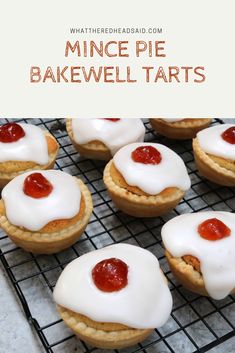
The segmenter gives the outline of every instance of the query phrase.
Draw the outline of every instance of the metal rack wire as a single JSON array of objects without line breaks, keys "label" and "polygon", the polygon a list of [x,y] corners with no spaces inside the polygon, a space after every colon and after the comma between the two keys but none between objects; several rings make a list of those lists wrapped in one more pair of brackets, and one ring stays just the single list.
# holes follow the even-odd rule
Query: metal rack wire
[{"label": "metal rack wire", "polygon": [[[80,177],[88,186],[92,194],[94,206],[93,216],[84,234],[74,246],[58,254],[50,256],[36,255],[25,252],[14,245],[4,234],[0,232],[0,259],[19,298],[27,318],[36,331],[46,352],[53,353],[66,352],[70,353],[75,352],[84,353],[101,351],[93,348],[78,340],[63,323],[58,316],[52,298],[52,292],[57,279],[63,269],[70,261],[86,252],[111,244],[119,242],[124,242],[141,246],[153,252],[158,258],[162,268],[169,281],[174,303],[172,314],[166,325],[152,334],[146,341],[123,351],[123,353],[138,352],[177,352],[182,353],[205,352],[231,337],[235,335],[235,301],[232,295],[221,301],[215,301],[189,292],[179,285],[170,272],[165,259],[160,234],[162,225],[168,220],[176,215],[189,212],[197,212],[203,210],[221,210],[234,212],[235,200],[235,190],[231,188],[218,186],[203,179],[199,176],[195,166],[192,152],[191,141],[178,142],[158,136],[154,133],[146,119],[146,141],[157,141],[168,146],[179,154],[185,162],[193,185],[182,201],[175,210],[164,216],[153,219],[138,219],[126,215],[116,209],[109,197],[102,181],[102,174],[105,163],[81,158],[74,149],[66,133],[64,121],[60,119],[37,119],[29,121],[47,129],[54,135],[60,145],[60,151],[56,164],[56,168]],[[0,123],[5,123],[6,119],[0,119]],[[222,123],[219,119],[212,124]],[[30,120],[19,120],[25,122]]]}]

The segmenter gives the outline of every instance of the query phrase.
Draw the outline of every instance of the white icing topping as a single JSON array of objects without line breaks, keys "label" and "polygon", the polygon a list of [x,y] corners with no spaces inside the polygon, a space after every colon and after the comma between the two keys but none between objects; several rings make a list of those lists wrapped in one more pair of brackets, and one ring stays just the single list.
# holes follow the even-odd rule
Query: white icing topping
[{"label": "white icing topping", "polygon": [[205,152],[215,156],[221,157],[226,159],[235,160],[235,144],[231,144],[225,141],[221,136],[222,133],[229,128],[235,125],[231,124],[220,124],[222,125],[217,125],[203,130],[197,133],[197,136],[201,149]]},{"label": "white icing topping", "polygon": [[161,120],[165,120],[164,121],[172,123],[172,122],[176,122],[181,121],[186,119],[184,118],[161,118]]},{"label": "white icing topping", "polygon": [[[54,170],[40,171],[42,170],[34,171],[36,170],[19,175],[6,185],[2,191],[2,198],[4,202],[6,210],[6,215],[10,223],[17,226],[25,228],[32,231],[38,231],[51,221],[61,219],[68,219],[74,217],[79,212],[81,195],[80,189],[75,178],[68,174],[61,171]],[[23,190],[24,181],[27,176],[38,171],[52,184],[53,188],[52,192],[46,197],[36,199],[25,194]]]},{"label": "white icing topping", "polygon": [[114,155],[118,149],[119,149],[123,146],[133,142],[139,142],[144,141],[145,129],[143,122],[139,119],[135,118],[136,119],[121,119],[115,122],[103,119],[82,119],[78,118],[76,119],[72,119],[72,127],[74,139],[76,143],[83,144],[97,140],[103,142],[110,150],[112,155]]},{"label": "white icing topping", "polygon": [[[111,322],[118,323],[141,329],[160,327],[166,322],[170,314],[172,307],[172,297],[164,277],[160,269],[157,258],[147,250],[132,245],[124,244],[116,244],[83,255],[70,263],[64,270],[59,278],[54,291],[54,298],[57,303],[64,307],[73,311],[84,315],[98,322]],[[94,283],[91,274],[93,267],[100,261],[114,257],[120,259],[128,265],[128,283],[126,287],[119,291],[109,293],[99,290]]]},{"label": "white icing topping", "polygon": [[27,161],[34,162],[41,165],[47,164],[49,162],[48,149],[46,138],[44,132],[38,127],[34,125],[22,123],[17,124],[24,128],[25,136],[15,142],[7,143],[0,142],[0,162],[13,161]]},{"label": "white icing topping", "polygon": [[[206,288],[211,297],[218,300],[226,297],[235,286],[235,214],[224,212],[210,211],[212,212],[202,212],[191,214],[180,215],[172,219],[165,224],[162,229],[162,237],[165,248],[175,257],[181,257],[185,255],[191,255],[196,257],[200,260],[201,270]],[[198,226],[204,221],[211,218],[216,218],[223,222],[225,225],[231,229],[231,235],[222,239],[214,241],[207,240],[201,237],[197,231]]]},{"label": "white icing topping", "polygon": [[[113,159],[115,166],[129,185],[138,187],[145,192],[151,195],[155,195],[169,187],[177,187],[184,191],[190,188],[191,183],[184,162],[175,152],[163,145],[154,143],[133,143],[122,148],[116,153]],[[136,148],[141,146],[153,146],[161,153],[162,159],[160,163],[156,165],[137,163],[132,160],[131,154]]]}]

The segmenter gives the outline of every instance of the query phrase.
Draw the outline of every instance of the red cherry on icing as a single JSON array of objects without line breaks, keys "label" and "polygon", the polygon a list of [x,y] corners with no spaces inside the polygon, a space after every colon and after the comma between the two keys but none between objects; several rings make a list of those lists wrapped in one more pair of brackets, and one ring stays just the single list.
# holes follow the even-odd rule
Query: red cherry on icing
[{"label": "red cherry on icing", "polygon": [[7,143],[15,142],[25,136],[25,133],[23,129],[19,124],[15,123],[8,123],[1,126],[0,127],[0,142]]},{"label": "red cherry on icing", "polygon": [[151,164],[155,165],[160,163],[162,159],[161,153],[154,147],[152,146],[140,146],[133,151],[131,155],[133,161],[138,162],[136,163]]},{"label": "red cherry on icing", "polygon": [[229,128],[223,132],[221,136],[222,136],[223,139],[227,142],[231,144],[235,144],[235,126],[233,126]]},{"label": "red cherry on icing", "polygon": [[115,258],[110,258],[99,262],[95,266],[92,271],[92,277],[96,287],[102,291],[107,292],[111,292],[118,291],[122,289],[127,285],[128,281],[127,277],[128,273],[128,267],[125,262],[119,259]]},{"label": "red cherry on icing", "polygon": [[122,119],[118,118],[103,118],[103,120],[107,120],[112,122],[116,122]]},{"label": "red cherry on icing", "polygon": [[223,222],[216,218],[211,218],[201,223],[198,227],[198,232],[202,238],[213,241],[217,240],[230,236],[231,232],[231,229],[226,226]]},{"label": "red cherry on icing", "polygon": [[23,190],[25,194],[31,197],[36,199],[46,197],[52,192],[53,188],[52,184],[40,173],[33,173],[26,177],[24,181]]}]

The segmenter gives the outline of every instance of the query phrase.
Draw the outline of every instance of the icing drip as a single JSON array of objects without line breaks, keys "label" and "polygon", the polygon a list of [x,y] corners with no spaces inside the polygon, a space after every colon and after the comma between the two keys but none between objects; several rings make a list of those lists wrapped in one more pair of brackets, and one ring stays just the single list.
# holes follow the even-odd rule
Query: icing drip
[{"label": "icing drip", "polygon": [[6,143],[0,142],[0,162],[15,161],[21,161],[34,162],[40,165],[48,164],[49,160],[47,143],[44,132],[37,126],[23,123],[19,124],[23,129],[26,135],[17,141]]},{"label": "icing drip", "polygon": [[[165,224],[162,229],[162,237],[165,248],[175,257],[181,257],[185,255],[191,255],[196,257],[199,259],[201,266],[201,270],[206,288],[211,297],[215,299],[224,299],[235,287],[235,274],[234,270],[235,266],[235,214],[233,214],[228,212],[211,211],[207,212],[202,212],[191,214],[180,215],[172,219]],[[230,236],[214,241],[203,239],[198,233],[198,226],[203,222],[212,218],[216,218],[225,224],[225,225],[232,230]]]},{"label": "icing drip", "polygon": [[121,119],[115,122],[104,119],[79,119],[72,119],[72,127],[74,139],[76,143],[81,144],[85,144],[92,141],[100,141],[104,143],[109,149],[113,156],[119,148],[127,144],[133,142],[140,142],[144,140],[145,129],[143,122],[139,119]]},{"label": "icing drip", "polygon": [[170,123],[181,121],[187,119],[185,118],[162,118],[160,119]]},{"label": "icing drip", "polygon": [[66,219],[74,217],[80,211],[80,206],[81,192],[75,178],[68,174],[60,171],[52,170],[43,171],[39,171],[52,185],[54,187],[49,196],[42,198],[33,198],[24,194],[24,181],[28,175],[32,174],[32,172],[28,172],[20,175],[15,178],[6,185],[2,191],[2,198],[4,202],[6,210],[6,215],[10,223],[16,226],[23,227],[32,231],[37,231],[53,220]]},{"label": "icing drip", "polygon": [[[160,269],[157,258],[147,250],[132,245],[124,244],[116,244],[83,255],[70,263],[64,270],[59,278],[54,291],[54,298],[57,304],[73,311],[84,315],[97,322],[111,322],[123,324],[133,328],[138,328],[142,329],[160,327],[166,322],[170,314],[172,307],[172,298],[168,287],[164,277]],[[99,290],[95,285],[92,279],[92,270],[97,263],[108,258],[114,257],[120,259],[128,265],[128,284],[122,290],[109,293]]]},{"label": "icing drip", "polygon": [[[113,159],[115,166],[129,185],[138,187],[145,192],[151,195],[155,195],[169,187],[177,187],[184,191],[190,188],[190,179],[183,161],[176,153],[165,146],[160,144],[150,143],[133,143],[121,148],[115,155]],[[132,160],[131,155],[134,150],[141,146],[151,146],[156,148],[160,153],[162,158],[160,163],[155,165],[138,163]]]},{"label": "icing drip", "polygon": [[233,126],[232,124],[220,124],[222,125],[217,125],[203,130],[198,133],[197,135],[198,141],[200,146],[203,151],[212,155],[220,157],[231,160],[235,160],[235,144],[232,144],[227,142],[223,139],[221,135],[222,135],[224,131]]}]

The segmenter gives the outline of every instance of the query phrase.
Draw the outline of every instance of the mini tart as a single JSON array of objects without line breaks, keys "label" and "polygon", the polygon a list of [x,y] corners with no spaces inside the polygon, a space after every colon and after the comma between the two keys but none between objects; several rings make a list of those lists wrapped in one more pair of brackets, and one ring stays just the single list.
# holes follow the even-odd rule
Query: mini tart
[{"label": "mini tart", "polygon": [[210,297],[216,300],[222,300],[235,290],[235,282],[234,271],[235,259],[234,255],[235,243],[235,214],[229,212],[219,211],[206,211],[194,213],[184,214],[173,218],[163,225],[161,232],[162,240],[166,251],[166,255],[171,271],[181,284],[188,289],[196,293]]},{"label": "mini tart", "polygon": [[53,169],[58,152],[59,148],[59,146],[56,140],[49,132],[45,131],[44,132],[47,141],[49,158],[49,162],[45,165],[40,165],[33,162],[27,161],[29,162],[21,161],[14,161],[0,162],[0,189],[1,189],[10,181],[15,177],[18,175],[27,171],[40,169],[43,170],[49,169]]},{"label": "mini tart", "polygon": [[95,347],[106,349],[116,349],[131,346],[143,340],[156,328],[162,327],[168,321],[172,308],[172,297],[165,277],[161,270],[157,258],[147,250],[129,244],[119,243],[84,254],[67,265],[58,279],[53,294],[60,315],[64,321],[81,339]]},{"label": "mini tart", "polygon": [[180,139],[178,140],[190,139],[194,138],[199,131],[208,127],[213,119],[207,118],[188,118],[175,122],[168,122],[162,119],[158,118],[152,118],[154,119],[150,119],[150,122],[152,127],[155,131],[156,132],[162,135],[172,139]]},{"label": "mini tart", "polygon": [[14,243],[25,250],[35,253],[46,254],[50,254],[55,253],[67,248],[75,243],[83,233],[89,221],[93,208],[91,195],[87,187],[80,179],[76,179],[82,194],[79,213],[71,219],[59,219],[50,222],[38,231],[34,232],[24,228],[13,225],[7,219],[5,210],[4,201],[0,199],[0,226]]},{"label": "mini tart", "polygon": [[79,153],[81,155],[87,158],[92,159],[96,159],[100,160],[109,161],[112,157],[111,153],[109,149],[103,142],[96,140],[97,141],[92,141],[88,143],[84,144],[80,144],[76,143],[73,136],[72,125],[72,120],[73,119],[70,118],[66,119],[66,127],[68,135],[72,143],[75,148]]},{"label": "mini tart", "polygon": [[[175,277],[184,287],[193,292],[201,295],[210,297],[206,289],[202,274],[200,271],[200,261],[196,258],[194,256],[188,255],[181,257],[173,257],[166,249],[165,254],[171,271]],[[231,293],[235,293],[235,288],[234,288]]]},{"label": "mini tart", "polygon": [[180,201],[184,197],[185,192],[176,187],[171,187],[167,188],[160,193],[156,195],[150,195],[146,193],[137,187],[128,185],[125,180],[121,174],[117,169],[114,164],[112,159],[106,166],[104,170],[104,182],[108,190],[110,196],[114,203],[119,209],[128,214],[137,217],[155,217],[166,213],[174,208]]},{"label": "mini tart", "polygon": [[121,324],[113,323],[103,323],[94,321],[83,315],[74,312],[59,305],[56,306],[61,317],[64,321],[73,331],[80,339],[93,346],[103,349],[119,349],[134,345],[145,339],[154,329],[137,329],[131,328]]},{"label": "mini tart", "polygon": [[199,144],[198,138],[193,139],[193,148],[195,161],[200,174],[209,180],[215,183],[226,186],[235,186],[235,160],[226,159],[209,154],[203,151]]}]

